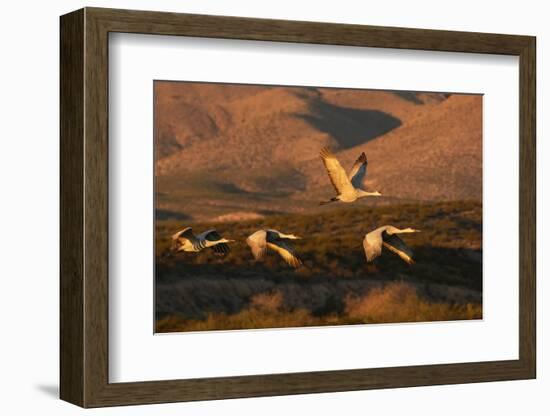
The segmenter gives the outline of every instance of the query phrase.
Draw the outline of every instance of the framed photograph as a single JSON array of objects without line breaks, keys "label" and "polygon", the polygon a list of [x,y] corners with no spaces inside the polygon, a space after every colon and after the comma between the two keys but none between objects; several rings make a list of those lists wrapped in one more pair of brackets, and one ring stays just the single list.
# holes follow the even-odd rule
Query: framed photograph
[{"label": "framed photograph", "polygon": [[61,16],[61,352],[61,399],[85,407],[92,407],[525,379],[536,377],[535,290],[535,37],[91,8]]}]

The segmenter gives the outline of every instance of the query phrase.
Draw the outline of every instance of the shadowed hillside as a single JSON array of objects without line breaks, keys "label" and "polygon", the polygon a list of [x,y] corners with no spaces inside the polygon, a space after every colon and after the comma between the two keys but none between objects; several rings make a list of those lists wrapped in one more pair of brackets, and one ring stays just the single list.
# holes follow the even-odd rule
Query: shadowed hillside
[{"label": "shadowed hillside", "polygon": [[386,113],[378,110],[369,110],[344,107],[332,104],[321,99],[310,99],[308,108],[309,112],[304,114],[296,114],[296,116],[306,121],[314,128],[319,131],[326,133],[333,139],[336,148],[341,150],[351,148],[368,142],[400,126],[402,121]]},{"label": "shadowed hillside", "polygon": [[[155,259],[156,331],[161,332],[349,324],[478,319],[482,317],[482,99],[481,95],[304,87],[288,87],[172,82],[155,82]],[[327,145],[348,171],[362,151],[368,155],[368,173],[362,187],[382,192],[382,197],[368,197],[350,204],[336,203],[320,207],[319,202],[336,195],[318,153]],[[413,250],[416,263],[410,266],[393,254],[385,252],[372,264],[366,264],[362,243],[365,234],[385,224],[422,229],[422,233],[402,237]],[[304,266],[296,270],[288,267],[275,252],[269,252],[264,260],[256,263],[245,241],[247,236],[266,227],[303,236],[293,244]],[[196,233],[215,228],[225,237],[235,240],[227,257],[216,256],[210,251],[170,253],[171,235],[186,226],[192,226]]]},{"label": "shadowed hillside", "polygon": [[366,151],[369,161],[369,173],[365,182],[366,188],[380,190],[385,196],[368,204],[389,204],[417,200],[433,200],[481,199],[481,96],[417,92],[284,87],[172,82],[155,82],[156,206],[160,213],[177,213],[195,221],[215,220],[226,215],[232,218],[315,211],[319,200],[332,196],[333,191],[318,155],[323,146],[331,147],[347,170],[362,151]]}]

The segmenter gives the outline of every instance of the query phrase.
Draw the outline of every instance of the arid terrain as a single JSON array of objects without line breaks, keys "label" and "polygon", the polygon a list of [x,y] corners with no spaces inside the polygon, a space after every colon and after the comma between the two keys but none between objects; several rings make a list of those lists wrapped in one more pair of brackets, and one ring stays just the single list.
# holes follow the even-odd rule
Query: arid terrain
[{"label": "arid terrain", "polygon": [[[172,256],[168,255],[170,234],[179,226],[179,221],[168,221],[157,227],[157,270],[156,293],[157,332],[202,329],[228,329],[317,325],[341,323],[369,323],[468,319],[481,318],[482,266],[481,235],[481,205],[475,202],[443,202],[354,208],[342,207],[320,215],[295,214],[270,217],[266,219],[234,222],[195,224],[197,231],[215,227],[224,235],[238,241],[231,245],[232,251],[226,258],[217,257],[209,250],[199,253],[183,253]],[[412,223],[422,224],[422,232],[404,238],[415,254],[416,263],[410,267],[388,251],[372,265],[366,264],[362,244],[363,235],[378,225],[386,223],[404,227]],[[290,268],[273,252],[262,262],[255,262],[244,240],[252,232],[265,226],[291,230],[304,238],[295,244],[296,251],[304,262],[304,266],[296,270]]]},{"label": "arid terrain", "polygon": [[481,200],[482,185],[481,96],[316,88],[262,87],[235,85],[157,82],[156,87],[156,215],[162,219],[172,217],[199,221],[236,218],[318,210],[318,201],[332,195],[333,191],[319,156],[319,149],[328,145],[337,155],[344,167],[348,170],[362,151],[366,152],[369,162],[365,188],[379,191],[385,196],[370,203],[389,204],[406,201]]},{"label": "arid terrain", "polygon": [[[176,82],[155,82],[155,113],[156,311],[158,332],[391,322],[475,319],[482,317],[482,97],[477,95],[315,88],[278,87]],[[335,194],[318,154],[324,145],[332,149],[346,170],[363,151],[368,156],[368,174],[363,187],[381,192],[383,197],[373,197],[347,204],[318,205]],[[364,234],[384,224],[422,229],[422,233],[403,237],[414,251],[416,263],[410,266],[388,252],[373,264],[366,263],[362,245]],[[273,253],[262,262],[255,262],[244,239],[259,228],[274,228],[304,237],[294,245],[305,266],[293,271]],[[169,255],[170,235],[184,226],[192,226],[197,233],[213,227],[228,238],[236,239],[227,258],[214,257],[210,251]]]}]

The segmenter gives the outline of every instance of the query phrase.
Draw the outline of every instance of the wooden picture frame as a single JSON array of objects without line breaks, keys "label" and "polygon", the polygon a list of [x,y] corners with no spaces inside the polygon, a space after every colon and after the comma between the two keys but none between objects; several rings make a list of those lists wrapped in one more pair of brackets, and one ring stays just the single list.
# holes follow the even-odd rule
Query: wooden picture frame
[{"label": "wooden picture frame", "polygon": [[[535,37],[522,36],[412,29],[245,18],[91,8],[86,8],[62,16],[60,20],[61,40],[60,60],[61,72],[60,112],[61,153],[60,340],[60,395],[62,399],[83,407],[92,407],[342,391],[536,378],[535,280],[536,216],[535,161],[536,157],[535,140]],[[520,74],[520,144],[520,192],[519,359],[515,360],[298,373],[123,383],[109,383],[108,372],[108,38],[109,32],[116,32],[356,46],[511,55],[519,56]]]}]

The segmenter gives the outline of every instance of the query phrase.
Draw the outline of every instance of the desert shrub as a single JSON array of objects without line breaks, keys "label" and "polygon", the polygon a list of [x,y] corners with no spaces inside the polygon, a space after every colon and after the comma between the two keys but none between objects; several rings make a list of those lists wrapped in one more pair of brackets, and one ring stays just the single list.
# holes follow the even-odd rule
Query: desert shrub
[{"label": "desert shrub", "polygon": [[429,302],[420,298],[415,287],[403,282],[393,282],[383,287],[374,289],[364,296],[360,297],[349,295],[346,299],[346,313],[349,317],[359,319],[366,323],[386,323],[431,321],[477,319],[482,318],[482,309],[480,304],[457,304],[438,302]]},{"label": "desert shrub", "polygon": [[215,312],[207,314],[204,319],[186,319],[180,316],[170,315],[157,320],[156,325],[156,332],[171,332],[271,328],[320,326],[341,324],[390,323],[480,319],[482,315],[482,308],[480,303],[431,302],[419,296],[417,289],[410,284],[402,282],[393,282],[386,285],[374,288],[361,297],[349,292],[343,297],[344,301],[336,296],[329,295],[324,304],[316,309],[310,310],[303,308],[294,309],[286,306],[283,293],[277,290],[258,294],[251,297],[249,306],[236,313]]},{"label": "desert shrub", "polygon": [[282,308],[283,304],[283,294],[279,291],[274,291],[267,293],[262,293],[255,295],[251,298],[250,305],[251,308],[263,311],[270,312],[277,312]]},{"label": "desert shrub", "polygon": [[[156,249],[155,282],[157,324],[164,330],[234,329],[244,327],[277,327],[372,322],[403,322],[429,320],[464,319],[481,316],[482,262],[481,241],[481,204],[467,201],[446,202],[381,206],[344,206],[314,215],[275,215],[264,218],[232,222],[183,224],[172,219],[156,222]],[[366,264],[361,241],[365,233],[385,223],[401,227],[413,226],[422,229],[421,233],[403,237],[415,253],[416,264],[409,266],[387,251],[373,264]],[[274,253],[269,252],[264,261],[255,262],[244,239],[258,228],[274,228],[305,237],[293,243],[305,266],[296,270],[289,267]],[[224,236],[237,240],[231,247],[231,253],[226,257],[214,256],[210,249],[197,253],[181,253],[175,256],[168,255],[170,235],[178,229],[191,224],[196,232],[215,227]],[[390,286],[396,282],[405,286]]]},{"label": "desert shrub", "polygon": [[302,309],[290,312],[270,311],[256,308],[244,309],[239,313],[230,315],[225,313],[211,314],[204,320],[187,320],[177,317],[172,316],[163,318],[157,321],[156,326],[156,332],[174,332],[193,331],[216,330],[241,329],[274,328],[314,326],[322,325],[328,322],[326,319],[313,317],[308,311]]}]

